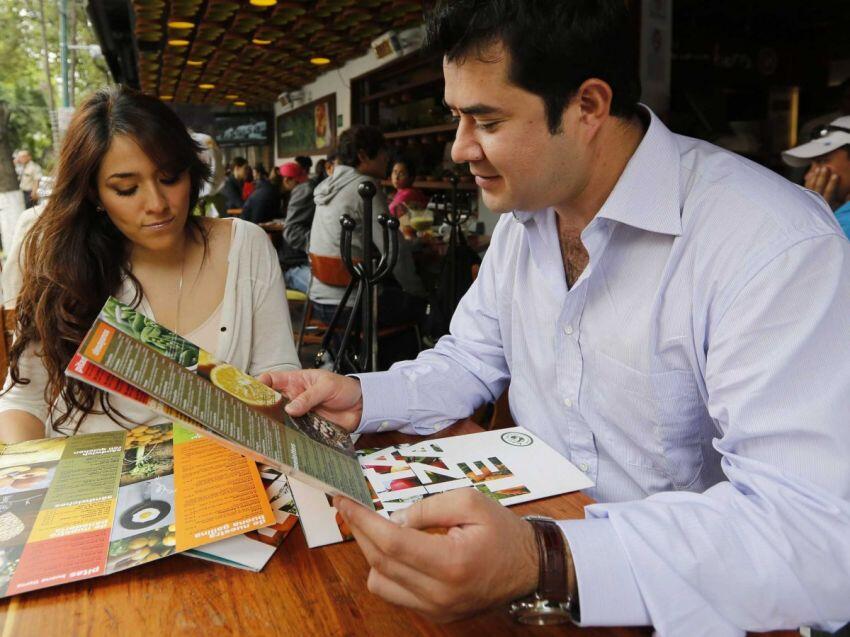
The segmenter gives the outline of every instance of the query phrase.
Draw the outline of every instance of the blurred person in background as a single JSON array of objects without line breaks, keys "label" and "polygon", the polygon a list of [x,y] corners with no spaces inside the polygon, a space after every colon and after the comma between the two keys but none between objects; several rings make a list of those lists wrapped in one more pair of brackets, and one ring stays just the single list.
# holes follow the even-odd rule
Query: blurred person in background
[{"label": "blurred person in background", "polygon": [[42,175],[42,168],[33,160],[29,151],[25,149],[20,151],[17,156],[17,161],[21,168],[20,177],[20,188],[24,195],[26,209],[32,207],[38,198],[37,190],[38,182]]},{"label": "blurred person in background", "polygon": [[850,237],[850,116],[842,116],[814,130],[812,140],[782,152],[782,159],[789,165],[796,168],[809,167],[804,179],[804,186],[820,194],[832,209],[838,222],[846,236]]},{"label": "blurred person in background", "polygon": [[245,157],[236,157],[232,160],[230,173],[225,180],[221,193],[224,197],[226,210],[242,208],[244,201],[242,194],[242,183],[246,172],[247,162]]},{"label": "blurred person in background", "polygon": [[242,200],[245,201],[250,197],[254,190],[255,186],[255,173],[253,168],[248,164],[246,164],[243,178],[241,194]]},{"label": "blurred person in background", "polygon": [[416,165],[411,159],[404,157],[398,157],[393,164],[390,180],[396,191],[389,205],[389,212],[398,219],[408,213],[409,207],[421,209],[427,206],[429,199],[422,191],[413,187],[416,176]]},{"label": "blurred person in background", "polygon": [[240,218],[256,224],[260,224],[280,218],[280,208],[281,190],[269,181],[267,172],[262,166],[258,166],[256,172],[257,178],[254,182],[254,189],[243,205],[242,212]]},{"label": "blurred person in background", "polygon": [[295,162],[288,162],[279,167],[283,182],[283,188],[290,193],[286,211],[282,245],[279,254],[281,264],[284,269],[284,278],[288,288],[306,292],[310,281],[310,270],[307,254],[310,232],[315,211],[314,188],[302,166]]}]

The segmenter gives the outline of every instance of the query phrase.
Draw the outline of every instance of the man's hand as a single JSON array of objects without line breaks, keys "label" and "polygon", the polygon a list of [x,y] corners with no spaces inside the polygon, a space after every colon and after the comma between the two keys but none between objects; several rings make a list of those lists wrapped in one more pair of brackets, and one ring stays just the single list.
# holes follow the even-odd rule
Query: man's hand
[{"label": "man's hand", "polygon": [[[339,496],[334,498],[334,504],[352,531],[371,568],[367,583],[369,591],[390,602],[411,608],[438,622],[452,621],[532,593],[537,588],[539,562],[535,533],[530,523],[473,489],[461,489],[427,498],[393,515],[392,522],[352,501]],[[429,533],[420,529],[448,529],[446,534]]]},{"label": "man's hand", "polygon": [[839,176],[832,171],[830,167],[825,165],[813,164],[807,172],[804,179],[804,186],[809,189],[814,191],[821,195],[831,207],[835,207],[839,203],[835,199],[837,190],[839,183]]},{"label": "man's hand", "polygon": [[260,375],[259,380],[284,394],[290,401],[286,407],[286,412],[293,416],[300,416],[312,410],[319,415],[351,432],[355,430],[360,422],[362,414],[362,395],[359,381],[353,378],[342,376],[323,370],[310,369],[290,372],[268,372]]}]

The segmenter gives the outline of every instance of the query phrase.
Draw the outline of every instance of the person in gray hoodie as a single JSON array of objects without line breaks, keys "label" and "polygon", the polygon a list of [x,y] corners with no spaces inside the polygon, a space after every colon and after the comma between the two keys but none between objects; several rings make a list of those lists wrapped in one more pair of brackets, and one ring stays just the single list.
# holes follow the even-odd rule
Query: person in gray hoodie
[{"label": "person in gray hoodie", "polygon": [[[340,135],[337,151],[338,163],[332,175],[319,184],[314,193],[316,207],[310,234],[309,252],[319,255],[340,257],[340,216],[346,213],[358,222],[362,222],[363,202],[358,192],[358,185],[368,180],[376,184],[377,191],[373,201],[373,239],[378,250],[383,254],[385,250],[382,230],[376,219],[382,214],[389,215],[386,198],[379,181],[387,176],[389,156],[384,138],[379,129],[371,126],[353,126]],[[424,316],[426,289],[416,272],[409,247],[400,235],[398,260],[392,274],[394,280],[382,284],[378,298],[378,321],[381,326],[392,325],[419,320]],[[325,284],[313,278],[308,294],[314,305],[314,315],[321,320],[329,321],[343,296],[344,288]],[[352,237],[352,250],[354,258],[362,256],[361,232],[358,226]]]}]

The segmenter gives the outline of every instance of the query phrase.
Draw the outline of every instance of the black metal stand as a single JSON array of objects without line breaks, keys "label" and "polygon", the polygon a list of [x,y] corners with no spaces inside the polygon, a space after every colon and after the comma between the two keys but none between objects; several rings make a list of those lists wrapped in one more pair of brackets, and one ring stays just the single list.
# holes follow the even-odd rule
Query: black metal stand
[{"label": "black metal stand", "polygon": [[441,213],[444,223],[448,224],[451,229],[447,251],[449,275],[449,288],[447,297],[451,306],[446,308],[450,317],[460,300],[457,292],[457,248],[460,243],[466,243],[461,227],[469,218],[471,214],[471,209],[460,210],[458,191],[459,178],[457,174],[449,171],[446,175],[452,185],[451,196],[451,206],[444,199],[441,207],[439,202],[435,204],[436,212]]},{"label": "black metal stand", "polygon": [[[363,258],[360,262],[352,256],[352,238],[357,222],[347,214],[340,216],[341,234],[340,249],[341,257],[352,278],[330,322],[319,352],[315,358],[318,367],[330,346],[337,325],[344,314],[349,299],[354,292],[354,303],[333,362],[333,372],[339,372],[343,364],[355,372],[377,371],[377,284],[393,271],[398,255],[398,219],[381,214],[378,219],[384,242],[384,253],[376,265],[372,237],[373,199],[377,187],[370,181],[359,184],[358,193],[363,200],[363,214],[361,223]],[[359,351],[349,346],[359,312],[361,318],[362,338]]]}]

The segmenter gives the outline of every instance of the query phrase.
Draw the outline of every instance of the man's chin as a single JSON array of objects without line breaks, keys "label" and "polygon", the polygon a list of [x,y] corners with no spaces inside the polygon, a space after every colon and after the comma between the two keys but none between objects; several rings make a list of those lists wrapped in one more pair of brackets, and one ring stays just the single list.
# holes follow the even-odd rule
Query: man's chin
[{"label": "man's chin", "polygon": [[515,210],[516,208],[507,198],[495,195],[486,191],[480,190],[481,194],[482,200],[487,209],[496,214],[503,214]]}]

